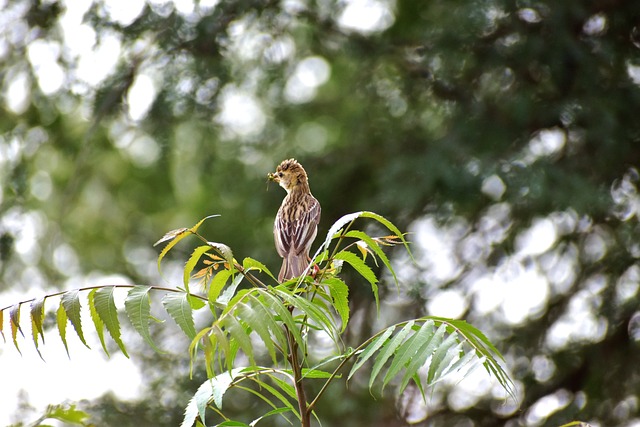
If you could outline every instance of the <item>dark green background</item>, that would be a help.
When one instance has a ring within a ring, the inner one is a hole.
[[[383,31],[365,35],[336,25],[344,4],[332,1],[306,2],[303,8],[288,8],[276,1],[223,1],[213,9],[186,17],[172,9],[147,6],[131,26],[110,22],[101,3],[91,6],[84,19],[96,31],[98,45],[107,32],[121,38],[123,51],[116,70],[96,87],[77,88],[74,59],[62,53],[57,60],[65,72],[65,85],[54,95],[42,95],[26,52],[33,40],[63,41],[58,21],[66,8],[60,2],[12,1],[2,14],[22,10],[3,30],[5,52],[0,60],[4,94],[19,71],[31,76],[29,105],[19,114],[4,107],[0,113],[2,203],[0,207],[0,290],[27,286],[22,273],[32,262],[52,290],[61,287],[69,274],[124,273],[136,284],[158,281],[151,246],[166,230],[191,225],[208,214],[222,214],[202,227],[208,238],[231,245],[237,258],[252,256],[277,270],[279,261],[272,245],[272,220],[284,193],[266,182],[266,175],[284,158],[297,157],[308,171],[312,190],[323,206],[320,237],[341,214],[367,209],[382,214],[405,230],[422,217],[434,218],[444,229],[462,221],[467,228],[453,245],[458,255],[467,236],[478,236],[499,203],[510,212],[500,240],[479,240],[478,255],[459,262],[460,273],[446,283],[429,284],[427,266],[405,268],[403,279],[404,306],[399,310],[382,307],[383,321],[428,314],[425,305],[439,290],[454,290],[469,296],[466,318],[486,331],[505,356],[521,394],[519,410],[504,410],[513,403],[486,396],[465,410],[453,411],[442,397],[446,386],[433,395],[425,426],[531,426],[530,408],[541,398],[561,391],[567,404],[538,425],[554,426],[578,419],[604,426],[625,426],[639,417],[638,276],[638,164],[640,157],[640,2],[612,0],[577,1],[425,0],[392,2],[393,25]],[[558,264],[575,276],[566,292],[551,292],[540,312],[521,325],[511,325],[499,315],[477,316],[466,280],[479,269],[492,272],[517,250],[516,237],[536,220],[560,212],[576,219],[547,252],[522,261],[543,269],[550,257],[568,256],[571,262]],[[175,364],[188,365],[185,348],[175,345],[175,356],[161,356],[142,348],[133,351],[148,380],[149,392],[140,402],[119,402],[112,395],[86,405],[96,414],[96,425],[176,426],[197,381],[164,375]],[[324,426],[401,426],[407,413],[390,390],[373,400],[363,381],[335,384],[318,410]],[[228,137],[216,119],[227,85],[245,88],[256,97],[267,117],[264,129],[245,138]],[[589,301],[585,310],[604,324],[604,335],[570,342],[557,351],[544,344],[549,328],[569,313],[576,295]],[[311,56],[323,57],[330,66],[330,77],[309,103],[291,104],[282,93],[299,60]],[[147,116],[138,123],[127,118],[125,98],[137,74],[151,70],[159,79],[158,93]],[[354,346],[376,331],[374,306],[365,286],[352,285],[352,311],[363,319],[347,331],[346,344]],[[32,211],[43,215],[39,258],[27,260],[15,253],[21,227],[10,220]],[[117,128],[152,137],[159,149],[157,160],[142,166],[118,147],[126,136]],[[256,56],[241,59],[234,50],[230,29],[240,21],[261,37]],[[532,139],[549,128],[564,136],[564,145],[547,155],[529,156]],[[281,62],[271,60],[267,49],[282,37],[294,41],[296,51]],[[77,272],[55,266],[55,253],[61,244],[74,250],[79,263]],[[481,193],[482,182],[496,174],[507,188],[499,201]],[[309,145],[302,130],[311,122],[327,135],[322,145]],[[44,175],[52,182],[51,196],[41,201],[30,191]],[[535,356],[556,366],[543,382],[535,372]],[[259,413],[264,409],[238,399],[234,410]],[[197,90],[216,80],[211,97],[198,101]],[[617,298],[622,283],[631,286],[626,299]],[[383,287],[383,298],[396,298],[393,288]],[[149,47],[140,50],[135,42],[144,39]],[[604,283],[594,291],[594,277]],[[172,257],[180,266],[180,251]]]

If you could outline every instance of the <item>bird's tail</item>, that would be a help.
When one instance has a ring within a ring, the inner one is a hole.
[[[288,254],[283,260],[282,266],[280,271],[278,277],[279,282],[287,281],[293,278],[298,277],[302,274],[308,265],[309,259],[307,255],[303,254],[298,255],[294,254]]]

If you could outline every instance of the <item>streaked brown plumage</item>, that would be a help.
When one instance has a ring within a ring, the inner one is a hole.
[[[319,202],[314,198],[310,191],[307,175],[303,167],[294,159],[283,160],[277,168],[275,173],[269,174],[269,179],[273,180],[287,191],[286,195],[278,211],[274,224],[274,235],[276,250],[283,259],[283,263],[277,279],[282,282],[301,275],[305,270],[310,261],[309,254],[310,248],[316,236],[321,210]]]

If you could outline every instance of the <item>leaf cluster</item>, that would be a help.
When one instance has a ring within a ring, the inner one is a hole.
[[[185,264],[182,286],[174,288],[141,285],[88,287],[59,293],[19,303],[0,311],[1,316],[8,308],[11,336],[15,347],[19,350],[20,308],[29,303],[34,345],[39,353],[40,338],[44,344],[45,300],[60,297],[56,318],[58,333],[68,352],[67,326],[70,322],[83,345],[87,345],[83,330],[81,294],[86,293],[90,316],[104,351],[108,354],[104,329],[127,357],[114,293],[120,288],[127,288],[124,310],[132,326],[154,350],[162,351],[151,338],[151,292],[163,293],[162,305],[167,313],[191,341],[189,351],[192,373],[197,365],[203,364],[208,378],[199,388],[187,406],[182,426],[205,425],[208,409],[218,414],[224,425],[248,425],[229,419],[223,412],[223,397],[229,389],[235,388],[252,394],[269,405],[272,410],[250,422],[251,427],[269,416],[290,414],[305,425],[319,400],[347,363],[354,361],[347,380],[373,361],[369,384],[371,390],[380,378],[383,389],[395,379],[401,393],[412,380],[422,392],[450,373],[463,372],[480,362],[511,394],[511,381],[501,366],[502,355],[480,331],[464,321],[432,317],[425,317],[396,324],[382,330],[356,348],[344,348],[341,337],[350,320],[349,287],[339,276],[346,264],[368,282],[378,306],[378,278],[366,261],[383,263],[397,283],[397,277],[392,264],[383,250],[386,246],[403,245],[411,255],[407,240],[398,228],[385,218],[372,212],[363,211],[344,216],[334,223],[301,277],[280,284],[265,264],[248,257],[239,263],[228,245],[206,240],[198,231],[205,218],[192,227],[173,230],[164,235],[156,244],[166,243],[158,258],[158,269],[169,252],[186,237],[194,236],[204,243],[193,250]],[[336,354],[314,366],[309,366],[308,338],[310,333],[326,335],[334,342]],[[353,227],[358,218],[374,220],[391,234],[374,237]],[[306,398],[304,384],[308,381],[319,381],[319,391],[312,397]],[[201,328],[196,325],[193,314],[199,310],[209,314],[210,321]],[[198,281],[203,292],[192,291],[192,281]]]

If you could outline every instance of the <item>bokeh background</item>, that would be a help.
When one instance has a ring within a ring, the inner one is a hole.
[[[168,259],[164,279],[157,274],[155,241],[169,229],[189,226],[210,213],[223,215],[204,224],[204,235],[232,247],[237,257],[252,256],[277,270],[279,263],[272,241],[272,221],[284,193],[265,179],[283,158],[296,157],[308,171],[312,190],[323,206],[319,236],[341,215],[360,210],[377,211],[410,233],[417,264],[400,251],[390,253],[401,277],[399,292],[384,273],[380,316],[366,285],[350,278],[352,319],[344,344],[354,346],[389,323],[428,314],[466,319],[484,331],[505,356],[517,390],[516,403],[479,368],[465,380],[445,382],[427,393],[426,404],[414,388],[397,397],[390,386],[383,395],[369,393],[365,378],[335,384],[317,409],[324,426],[557,426],[576,419],[598,426],[640,426],[639,196],[640,126],[640,2],[613,0],[429,0],[227,0],[0,0],[0,183],[0,307],[56,290],[101,284],[129,283],[170,285],[189,252],[188,243]],[[12,346],[5,315],[6,342],[0,348],[3,423],[27,423],[40,415],[43,405],[71,399],[93,414],[95,425],[176,426],[203,373],[190,380],[185,338],[168,324],[154,330],[168,354],[155,354],[132,333],[125,336],[132,357],[129,362],[114,348],[108,360],[96,344],[90,352],[73,343],[70,361],[51,330],[39,360],[28,337],[21,341],[22,357]],[[240,415],[264,410],[253,399],[237,397],[226,408]],[[327,357],[332,350],[317,342],[315,358]]]

